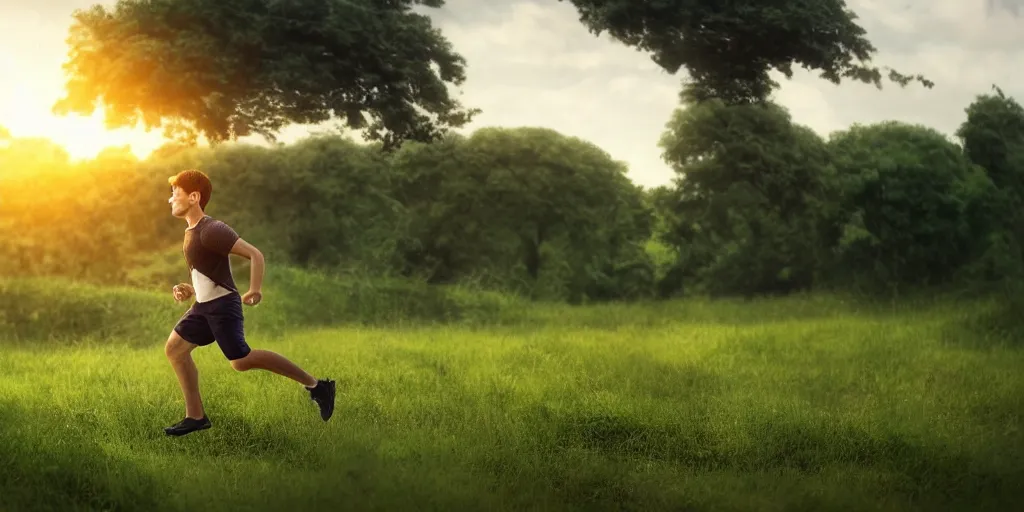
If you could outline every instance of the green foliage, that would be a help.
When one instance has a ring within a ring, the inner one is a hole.
[[[773,104],[731,105],[721,100],[686,99],[670,121],[661,142],[664,157],[680,175],[674,186],[654,190],[649,197],[661,225],[655,236],[678,256],[676,263],[658,274],[657,296],[665,297],[684,293],[746,294],[785,292],[810,288],[893,294],[926,287],[957,287],[965,293],[994,293],[1017,304],[1024,279],[1024,224],[1018,208],[1024,203],[1024,189],[1019,189],[1024,169],[1024,109],[997,89],[999,96],[981,95],[967,110],[967,118],[957,133],[964,145],[960,148],[934,129],[892,121],[835,132],[826,144],[807,128],[791,124],[787,111]]]
[[[265,300],[258,308],[246,308],[246,334],[254,340],[276,338],[295,328],[313,328],[344,325],[389,326],[436,324],[493,325],[519,321],[523,306],[518,298],[491,292],[466,290],[454,286],[438,287],[402,280],[340,278],[332,275],[289,267],[277,267],[266,276],[264,288]],[[136,287],[87,284],[67,278],[0,278],[0,343],[88,344],[116,339],[138,347],[160,346],[190,303],[176,303],[171,296],[171,285]],[[243,287],[249,281],[243,276],[238,280]]]
[[[971,161],[985,169],[996,186],[1010,195],[1016,208],[1024,199],[1024,108],[1015,99],[1006,96],[998,87],[994,87],[997,95],[979,95],[965,110],[966,118],[955,133],[960,140],[965,154]]]
[[[819,73],[822,78],[838,84],[844,79],[874,84],[881,89],[882,70],[868,64],[877,50],[865,36],[865,30],[856,23],[856,15],[846,8],[845,0],[786,1],[740,0],[725,2],[717,0],[569,0],[579,12],[581,21],[595,35],[606,33],[620,42],[650,54],[655,63],[673,75],[684,67],[692,80],[690,89],[683,93],[697,100],[719,98],[730,104],[765,101],[778,84],[769,77],[772,70],[778,71],[790,78],[795,64]],[[935,84],[921,75],[907,76],[893,69],[889,69],[888,79],[904,86],[914,79],[930,89]]]
[[[442,0],[373,1],[309,0],[283,2],[266,0],[120,0],[111,9],[100,5],[76,12],[70,29],[67,95],[53,106],[58,113],[90,114],[102,103],[108,127],[144,125],[147,129],[163,126],[167,135],[188,142],[202,136],[213,143],[257,133],[271,140],[288,123],[314,124],[336,119],[391,148],[407,140],[429,141],[469,122],[479,110],[465,108],[449,95],[448,84],[459,85],[465,80],[465,62],[425,15],[411,11],[416,4],[440,8]]]
[[[850,279],[885,288],[944,283],[973,255],[973,248],[987,236],[985,218],[980,217],[980,208],[992,195],[993,188],[983,169],[972,164],[955,145],[933,129],[896,122],[888,122],[870,126],[855,126],[846,131],[834,134],[829,143],[842,193],[840,204],[842,235],[836,250],[837,265],[833,271],[845,273]]]
[[[125,279],[133,257],[149,248],[158,239],[159,231],[154,232],[150,205],[136,201],[138,192],[147,188],[145,178],[137,172],[138,163],[133,156],[114,150],[106,151],[90,162],[71,164],[64,152],[35,140],[14,139],[6,150],[0,150],[0,161],[9,162],[11,171],[0,182],[0,253],[0,276],[39,275],[63,275],[90,282],[120,282]]]
[[[1024,280],[1024,256],[1021,251],[1024,240],[1024,138],[1024,109],[1015,99],[1007,97],[997,86],[995,95],[979,95],[974,102],[965,109],[967,117],[955,133],[962,143],[965,155],[974,163],[984,169],[995,187],[980,214],[985,215],[987,238],[979,249],[982,255],[970,266],[969,279],[976,282],[1001,282],[1019,287]],[[1016,301],[1020,293],[1011,293]]]
[[[426,284],[397,279],[341,278],[327,274],[286,267],[278,269],[267,281],[268,298],[274,297],[274,308],[255,308],[247,315],[253,319],[253,325],[267,335],[278,336],[294,326],[309,328],[349,324],[375,326],[393,326],[460,323],[468,325],[501,323],[507,306],[515,315],[517,299],[496,293],[464,291],[455,286],[430,286]]]
[[[545,299],[581,301],[646,297],[652,293],[654,266],[644,248],[650,237],[650,212],[641,190],[626,178],[624,166],[590,143],[548,130],[524,128],[512,130],[482,129],[468,138],[448,137],[434,144],[412,143],[391,154],[335,135],[311,137],[291,145],[269,148],[232,144],[212,148],[166,147],[142,163],[113,151],[94,161],[73,164],[31,151],[38,141],[17,141],[0,154],[28,165],[22,178],[0,181],[0,195],[16,199],[2,203],[0,233],[8,242],[0,250],[13,263],[2,269],[2,275],[61,275],[89,281],[162,287],[189,279],[180,254],[181,221],[169,216],[167,178],[188,167],[207,171],[215,185],[206,212],[229,223],[243,238],[263,250],[269,266],[290,265],[358,278],[406,278],[414,282],[469,285]],[[55,184],[48,195],[16,195],[17,190],[44,181]],[[247,261],[232,257],[237,272],[248,274]]]
[[[497,286],[538,297],[577,300],[650,295],[649,259],[642,248],[650,236],[649,213],[640,190],[625,177],[625,167],[592,144],[545,129],[508,129],[484,128],[467,138],[455,137],[433,145],[409,144],[394,156],[394,172],[398,183],[396,197],[407,208],[410,232],[403,249],[407,272],[423,276],[429,282],[453,282],[466,278],[486,286]]]
[[[675,112],[662,139],[663,156],[680,176],[673,193],[661,192],[659,199],[674,225],[662,237],[679,251],[678,267],[668,279],[689,279],[695,287],[715,294],[781,292],[804,289],[812,285],[826,242],[828,204],[831,200],[829,159],[823,141],[808,129],[793,125],[787,112],[776,105],[729,105],[719,100],[692,102]]]
[[[433,286],[515,295],[548,302],[580,303],[708,294],[717,296],[791,293],[808,289],[904,294],[916,287],[957,286],[966,293],[996,293],[1017,304],[1024,278],[1024,188],[1024,108],[1000,93],[977,97],[958,133],[963,149],[932,129],[893,122],[851,127],[825,141],[773,103],[730,104],[722,100],[687,99],[673,115],[660,142],[664,157],[679,175],[675,183],[646,191],[628,180],[625,166],[591,143],[544,128],[484,128],[467,135],[448,134],[429,144],[413,141],[390,153],[337,135],[323,135],[269,148],[227,143],[206,149],[171,143],[141,162],[124,149],[112,148],[91,161],[71,162],[66,152],[47,140],[10,137],[0,145],[0,258],[0,277],[60,276],[88,283],[162,290],[189,278],[180,251],[182,222],[169,216],[167,178],[185,168],[201,168],[213,177],[214,190],[208,213],[229,223],[267,256],[268,272],[292,266],[350,283],[373,282],[371,287],[340,286],[353,302],[318,299],[352,318],[386,318],[389,300],[402,317],[471,318],[430,295]],[[246,283],[251,270],[246,259],[231,257],[238,282]],[[402,303],[405,286],[414,298]],[[361,300],[369,310],[351,309]]]
[[[19,342],[84,343],[114,339],[127,340],[138,346],[157,346],[167,338],[171,328],[184,309],[177,306],[170,294],[170,288],[162,295],[124,287],[90,285],[64,278],[0,278],[0,340],[7,342]]]

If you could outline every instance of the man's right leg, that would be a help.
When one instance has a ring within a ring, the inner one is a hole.
[[[192,350],[198,347],[182,338],[177,332],[172,331],[165,346],[165,353],[175,372],[184,398],[187,418],[200,419],[204,417],[205,413],[199,392],[198,377],[198,369],[191,355]]]
[[[183,435],[199,430],[210,428],[211,422],[206,416],[200,396],[198,382],[198,370],[190,354],[196,347],[208,345],[214,342],[214,336],[206,319],[199,313],[194,310],[194,305],[180,320],[168,338],[165,348],[165,354],[174,370],[185,401],[186,417],[178,423],[164,429],[167,435]]]

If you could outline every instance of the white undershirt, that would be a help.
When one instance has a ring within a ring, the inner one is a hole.
[[[231,291],[217,284],[196,269],[193,269],[191,275],[194,288],[196,292],[196,298],[197,302],[207,302],[229,294]]]

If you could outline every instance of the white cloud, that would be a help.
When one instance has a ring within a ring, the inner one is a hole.
[[[467,61],[467,82],[463,99],[465,104],[483,109],[482,113],[468,129],[494,125],[521,126],[544,126],[591,141],[609,152],[613,158],[629,163],[631,179],[646,186],[667,183],[672,177],[671,171],[660,159],[657,141],[677,101],[680,79],[663,73],[646,55],[604,37],[595,37],[580,23],[574,7],[567,2],[539,3],[524,1],[490,11],[487,21],[469,23],[469,13],[480,7],[470,0],[450,0],[436,18],[443,32]],[[457,23],[454,13],[461,13]]]

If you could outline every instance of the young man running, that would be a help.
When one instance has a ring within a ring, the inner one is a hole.
[[[172,288],[173,297],[180,302],[195,296],[196,301],[176,324],[166,343],[165,352],[176,374],[185,400],[186,416],[182,421],[164,429],[168,435],[183,435],[213,426],[204,410],[198,387],[198,370],[190,354],[195,348],[216,342],[234,370],[264,369],[292,379],[305,386],[311,398],[319,407],[322,420],[327,421],[333,413],[335,397],[335,381],[315,378],[281,355],[270,351],[250,348],[244,338],[242,304],[255,307],[262,299],[261,286],[264,275],[264,258],[259,250],[244,240],[228,225],[203,213],[212,193],[212,185],[207,175],[197,170],[186,170],[168,179],[172,193],[169,202],[172,215],[187,222],[184,238],[183,253],[191,273],[192,284],[182,283]],[[233,280],[229,258],[231,253],[251,260],[251,276],[249,290],[240,296]]]

